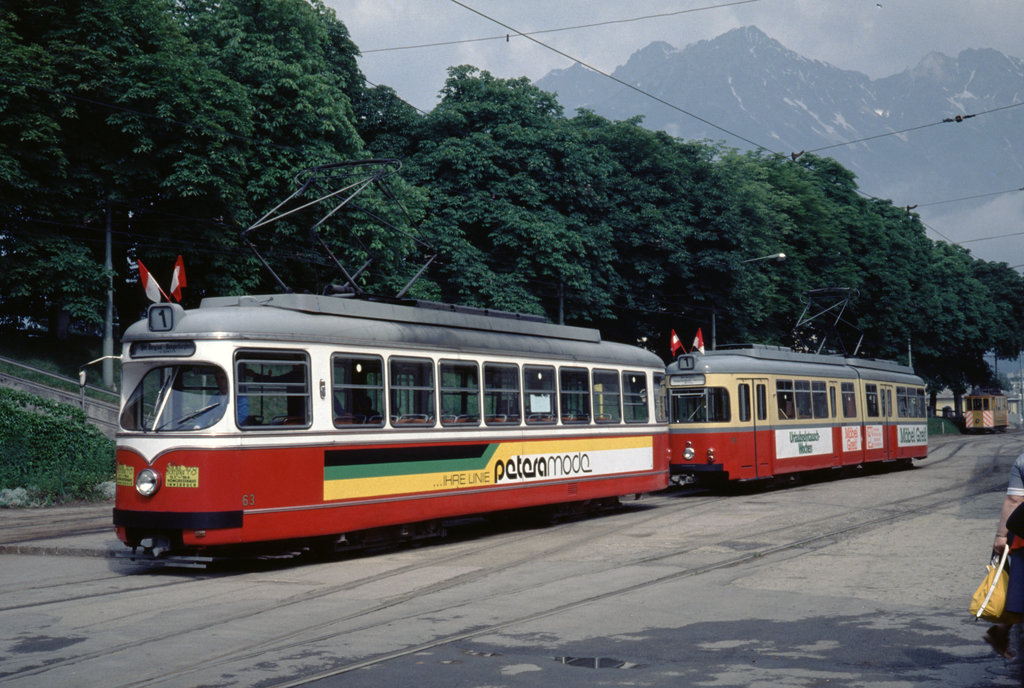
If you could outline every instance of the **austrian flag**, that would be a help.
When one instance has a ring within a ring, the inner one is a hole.
[[[145,267],[141,260],[137,260],[140,281],[148,298],[155,303],[159,303],[162,295],[166,299],[166,295],[155,279]]]
[[[683,345],[677,334],[673,329],[671,332],[670,351],[672,356],[676,355],[677,350],[681,349],[685,352]]]
[[[699,327],[695,336],[691,350],[698,350],[701,354],[705,353],[704,343],[701,329]]]
[[[181,288],[186,287],[187,284],[182,256],[179,255],[174,266],[170,287],[170,292],[177,302],[181,302]]]

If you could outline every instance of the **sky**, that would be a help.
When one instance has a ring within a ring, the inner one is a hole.
[[[876,78],[892,75],[914,66],[932,51],[953,57],[966,48],[994,48],[1010,56],[1024,58],[1024,0],[652,0],[633,2],[602,0],[325,0],[345,25],[362,53],[359,66],[370,83],[390,86],[406,101],[425,111],[435,106],[449,66],[469,64],[502,78],[527,77],[534,82],[552,70],[572,67],[573,58],[610,74],[632,54],[656,40],[680,48],[700,40],[710,40],[734,28],[753,25],[798,54]],[[1024,230],[1024,191],[1019,196],[998,197],[980,206],[993,235]],[[975,224],[978,203],[968,208],[940,206],[921,211],[922,218],[937,231],[929,236],[957,241],[963,223]],[[1007,257],[1009,242],[983,241],[964,245],[980,258],[1024,265],[1024,237],[1013,244],[1016,257]],[[1005,188],[1024,187],[1024,179],[1007,181]],[[538,32],[536,42],[515,34]],[[699,103],[683,105],[699,115]]]

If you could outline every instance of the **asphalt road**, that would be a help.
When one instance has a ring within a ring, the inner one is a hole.
[[[317,563],[241,564],[207,572],[148,570],[105,556],[119,545],[110,533],[93,530],[47,539],[28,529],[28,539],[0,547],[0,685],[35,686],[409,686],[434,687],[603,686],[976,687],[1020,685],[1016,672],[979,640],[986,626],[969,618],[965,607],[984,573],[1010,463],[1024,448],[1024,435],[936,438],[929,458],[913,468],[728,496],[671,491],[626,504],[619,513],[541,528],[502,528],[475,519],[457,523],[445,542]],[[26,512],[0,511],[0,529],[24,517]],[[34,512],[40,521],[67,518],[56,509]]]

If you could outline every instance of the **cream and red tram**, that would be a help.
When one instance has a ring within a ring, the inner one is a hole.
[[[683,355],[668,366],[671,464],[672,481],[676,483],[751,480],[815,470],[853,466],[876,461],[910,460],[927,456],[927,427],[924,383],[909,367],[889,362],[794,352],[776,347],[756,346]]]
[[[570,502],[593,502],[662,489],[669,483],[663,361],[637,347],[602,341],[597,330],[554,325],[531,318],[466,309],[322,296],[288,295],[206,298],[197,310],[158,303],[123,336],[121,428],[117,438],[115,526],[120,539],[139,557],[205,557],[204,550],[270,542],[289,548],[355,541],[368,532],[437,533],[442,518]]]

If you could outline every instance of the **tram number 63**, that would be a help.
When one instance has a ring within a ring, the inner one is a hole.
[[[255,495],[250,493],[251,494],[242,494],[242,506],[255,506],[256,501],[255,499]]]

